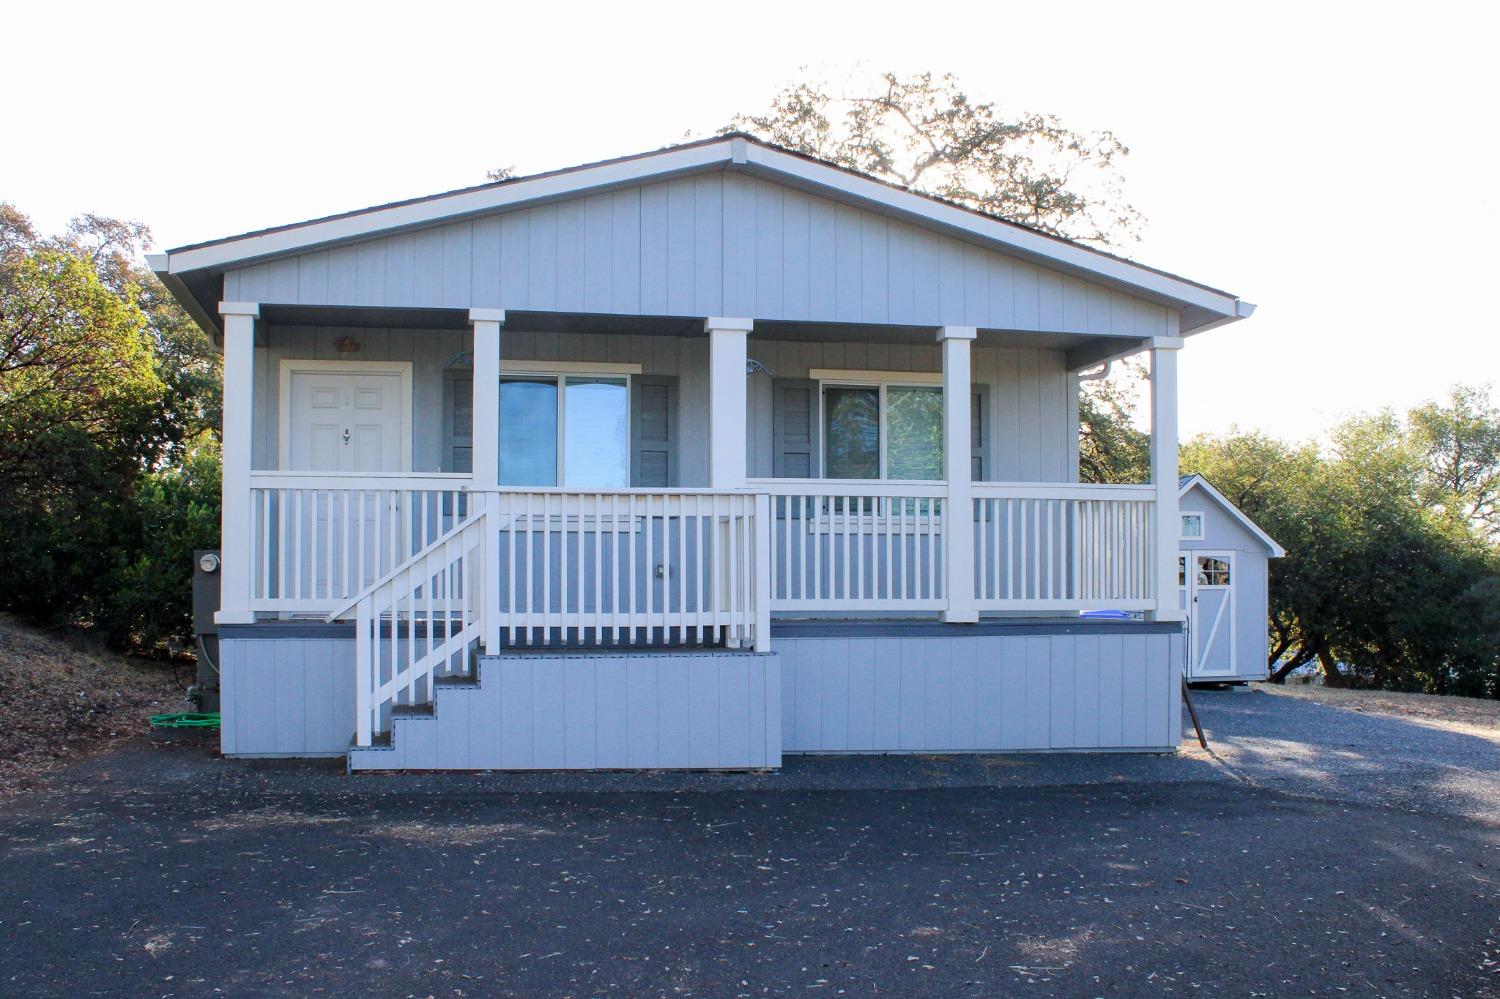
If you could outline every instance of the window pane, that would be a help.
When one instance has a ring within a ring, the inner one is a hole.
[[[627,383],[624,378],[568,377],[565,384],[564,415],[565,432],[564,477],[567,487],[621,488],[629,486],[629,420]]]
[[[557,486],[557,382],[502,378],[500,388],[499,475],[501,484],[525,486]]]
[[[825,477],[839,479],[874,479],[879,477],[879,390],[874,388],[830,387],[825,390],[825,439],[826,461]]]
[[[1204,535],[1203,521],[1202,514],[1181,514],[1181,536],[1186,539],[1202,539]]]
[[[942,478],[943,442],[942,426],[943,412],[942,392],[940,388],[892,387],[887,390],[887,429],[889,436],[887,463],[888,479],[938,480]]]

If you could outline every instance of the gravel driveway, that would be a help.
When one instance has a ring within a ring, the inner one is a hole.
[[[1494,823],[1494,747],[1263,694],[1200,696],[1217,755],[793,759],[779,775],[426,775],[350,778],[328,765],[220,761],[193,740],[144,741],[66,772],[38,792],[0,802],[0,994],[34,996],[227,994],[645,996],[879,995],[934,996],[1500,995],[1500,824]]]

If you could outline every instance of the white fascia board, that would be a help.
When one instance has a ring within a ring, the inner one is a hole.
[[[839,191],[849,197],[886,208],[897,213],[920,216],[945,227],[966,232],[1031,256],[1147,291],[1187,305],[1195,305],[1223,316],[1239,318],[1239,300],[1113,257],[1093,253],[1084,248],[881,183],[752,143],[747,150],[747,164],[802,180],[808,184]]]
[[[1179,489],[1179,499],[1184,496],[1194,487],[1199,487],[1213,499],[1221,508],[1266,545],[1272,557],[1280,558],[1286,555],[1285,549],[1271,537],[1207,480],[1199,474],[1192,474]]]
[[[225,266],[286,253],[297,252],[333,242],[372,237],[389,232],[451,220],[521,204],[617,186],[728,162],[732,154],[732,139],[666,151],[496,186],[479,188],[259,234],[167,253],[170,273]]]

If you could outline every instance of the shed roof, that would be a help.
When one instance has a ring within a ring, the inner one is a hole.
[[[1179,499],[1196,485],[1219,507],[1265,545],[1271,557],[1283,557],[1286,553],[1285,549],[1271,537],[1206,479],[1200,474],[1179,476]]]

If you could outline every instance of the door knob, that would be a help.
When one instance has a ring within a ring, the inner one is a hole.
[[[350,438],[350,431],[347,427],[343,430],[342,439],[344,444],[348,445]]]

